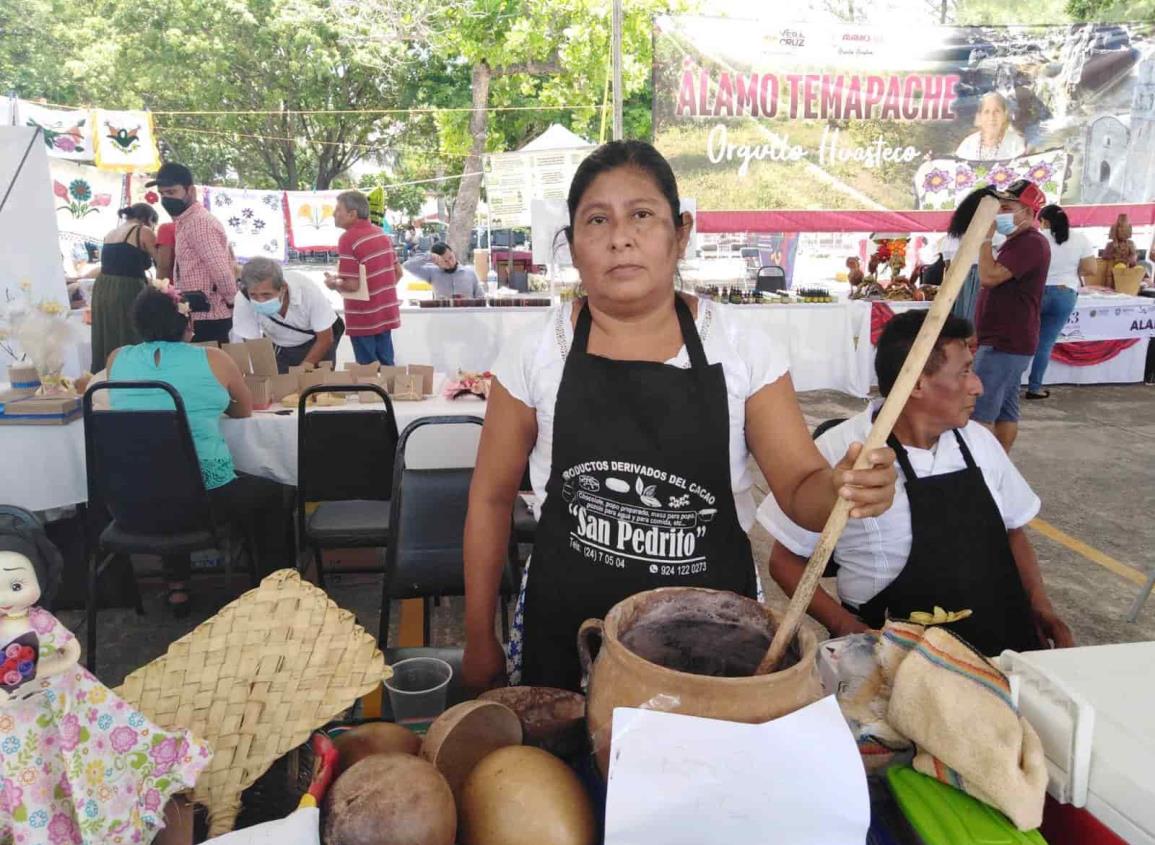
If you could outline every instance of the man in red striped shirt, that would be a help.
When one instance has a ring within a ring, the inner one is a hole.
[[[344,230],[338,244],[339,259],[337,275],[326,273],[325,282],[329,288],[346,293],[356,292],[360,285],[360,269],[364,266],[369,296],[368,300],[344,298],[346,331],[351,340],[357,362],[363,364],[377,362],[390,366],[394,365],[394,353],[391,331],[401,325],[396,286],[402,272],[389,237],[380,228],[369,221],[369,204],[365,195],[357,191],[346,191],[338,195],[333,216],[336,226]]]

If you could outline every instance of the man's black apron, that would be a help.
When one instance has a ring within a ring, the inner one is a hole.
[[[283,374],[288,372],[289,367],[301,365],[311,350],[316,340],[317,332],[292,325],[270,315],[269,319],[276,324],[299,333],[303,336],[311,337],[311,340],[296,346],[285,346],[275,345],[275,351],[279,372]],[[332,325],[333,341],[329,350],[321,360],[326,360],[335,364],[337,347],[339,342],[345,331],[345,324],[341,317],[337,317]]]
[[[662,586],[702,586],[755,596],[756,584],[750,543],[736,515],[730,471],[728,394],[721,364],[709,365],[688,305],[676,296],[676,312],[690,363],[688,370],[654,362],[616,361],[586,353],[592,320],[587,306],[580,311],[557,395],[553,431],[552,466],[544,509],[538,527],[526,590],[522,683],[578,689],[581,675],[576,646],[577,629],[586,618],[602,618],[614,604],[635,593]]]
[[[967,467],[952,473],[918,478],[906,451],[893,435],[888,440],[904,474],[911,515],[912,543],[909,559],[897,579],[858,609],[859,617],[871,627],[880,628],[888,617],[905,618],[915,611],[931,612],[936,605],[950,611],[972,609],[972,616],[948,626],[985,655],[998,655],[1003,649],[1030,650],[1041,648],[1030,612],[1029,603],[1016,566],[1001,513],[961,434],[953,432]]]

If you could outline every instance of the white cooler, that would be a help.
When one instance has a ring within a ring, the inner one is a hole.
[[[1057,800],[1084,808],[1130,845],[1155,845],[1155,641],[1024,653],[1005,652],[999,660],[1010,676],[1023,714],[1041,735],[1051,776],[1048,790]]]

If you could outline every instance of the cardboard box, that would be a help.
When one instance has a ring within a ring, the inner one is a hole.
[[[44,397],[28,396],[12,400],[5,401],[0,416],[0,424],[18,425],[64,425],[82,417],[82,400],[78,395]]]
[[[422,380],[421,393],[426,396],[433,394],[434,367],[430,365],[414,365],[412,364],[408,366],[408,374],[420,376]]]

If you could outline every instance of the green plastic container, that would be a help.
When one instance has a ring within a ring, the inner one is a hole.
[[[959,790],[920,773],[909,766],[896,766],[887,771],[888,785],[904,815],[921,839],[924,845],[1047,845],[1039,830],[1020,832],[1004,814]]]

